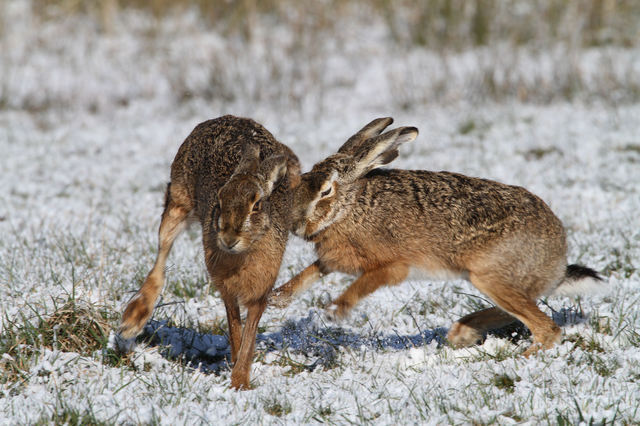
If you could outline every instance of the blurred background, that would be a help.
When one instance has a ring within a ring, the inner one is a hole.
[[[129,0],[13,0],[0,3],[0,108],[38,111],[79,109],[97,112],[128,106],[133,102],[163,101],[164,105],[203,101],[213,109],[228,109],[247,114],[255,113],[255,104],[301,113],[319,120],[325,112],[343,108],[409,110],[431,104],[503,102],[510,101],[545,103],[556,101],[622,103],[636,102],[640,96],[640,2],[629,0],[502,0],[329,0],[309,1],[287,0]]]

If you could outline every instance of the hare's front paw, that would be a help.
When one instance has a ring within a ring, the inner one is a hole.
[[[328,319],[332,321],[339,321],[347,318],[350,314],[352,307],[346,303],[334,302],[326,308],[325,312]]]
[[[279,289],[275,289],[270,295],[268,299],[268,305],[278,308],[285,308],[290,304],[292,300],[292,296],[287,292],[283,291],[279,291]]]

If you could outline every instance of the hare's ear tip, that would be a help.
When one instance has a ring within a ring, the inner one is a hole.
[[[418,136],[419,132],[418,128],[414,127],[403,127],[398,136],[402,139],[401,142],[407,142],[412,141]]]

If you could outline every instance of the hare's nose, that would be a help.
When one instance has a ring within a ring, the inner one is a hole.
[[[232,236],[220,236],[219,241],[220,244],[223,249],[227,250],[231,250],[239,243],[238,239]]]

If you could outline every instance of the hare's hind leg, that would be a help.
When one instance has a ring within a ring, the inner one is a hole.
[[[552,319],[541,311],[538,307],[535,300],[528,295],[518,287],[510,283],[506,282],[503,278],[491,273],[487,274],[480,274],[470,273],[470,281],[480,290],[489,296],[498,306],[524,323],[532,333],[534,341],[533,345],[523,354],[528,356],[540,349],[549,349],[559,340],[561,332],[559,327],[554,323]]]
[[[450,344],[455,347],[465,347],[474,345],[481,339],[483,334],[490,330],[506,326],[516,321],[516,318],[501,309],[497,307],[493,307],[468,314],[460,319],[452,325],[448,333],[447,338]]]
[[[372,293],[382,286],[398,284],[406,279],[410,270],[406,264],[395,263],[364,272],[359,278],[354,281],[344,293],[333,302],[329,309],[329,315],[338,318],[345,318],[360,299]]]
[[[130,339],[139,334],[150,317],[156,301],[162,289],[165,277],[164,272],[166,261],[174,240],[185,227],[187,218],[191,210],[191,206],[185,206],[185,202],[179,205],[178,201],[183,194],[170,183],[167,189],[165,208],[163,212],[159,229],[158,254],[154,265],[139,290],[129,302],[123,314],[119,332],[120,336],[125,339]]]

